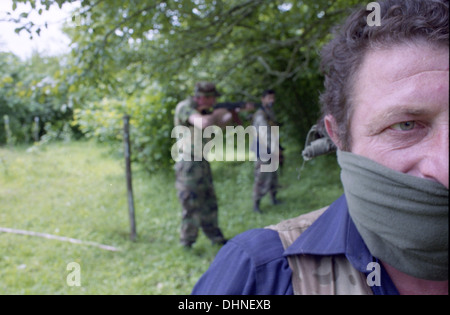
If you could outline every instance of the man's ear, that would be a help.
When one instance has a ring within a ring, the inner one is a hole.
[[[336,146],[340,149],[341,149],[341,142],[339,138],[338,126],[335,119],[332,115],[326,115],[324,118],[324,122],[325,128],[329,136]]]

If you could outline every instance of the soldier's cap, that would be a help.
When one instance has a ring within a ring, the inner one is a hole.
[[[215,84],[210,82],[197,82],[195,86],[195,90],[194,92],[195,96],[213,96],[217,97],[221,95],[217,90]]]

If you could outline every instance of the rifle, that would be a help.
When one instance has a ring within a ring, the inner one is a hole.
[[[217,104],[213,106],[213,110],[217,109],[222,108],[226,109],[231,112],[233,119],[237,124],[241,125],[243,124],[237,113],[237,110],[245,108],[245,105],[250,102],[246,102],[240,101],[242,102],[227,102],[217,103]],[[256,109],[262,106],[259,104],[253,103],[255,108]]]
[[[248,102],[244,102],[242,101],[240,102],[226,102],[218,103],[212,107],[214,108],[212,109],[224,108],[231,111],[234,111],[239,108],[240,109],[244,108],[245,106]],[[262,104],[253,103],[255,108],[256,109],[262,106],[260,105]]]
[[[224,102],[220,103],[218,103],[212,107],[214,109],[224,108],[231,111],[234,111],[239,108],[240,109],[244,107],[246,103],[244,102]]]

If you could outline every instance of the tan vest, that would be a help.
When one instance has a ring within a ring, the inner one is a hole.
[[[344,255],[325,256],[311,255],[292,255],[288,257],[288,262],[292,272],[292,282],[294,294],[299,295],[369,295],[373,294],[372,289],[367,284],[365,275],[354,268]],[[284,250],[288,247],[317,219],[328,207],[320,209],[295,218],[286,220],[274,225],[266,227],[266,228],[278,231]]]

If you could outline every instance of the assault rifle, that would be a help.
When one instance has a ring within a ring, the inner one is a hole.
[[[218,103],[212,107],[214,108],[212,109],[224,108],[231,111],[235,111],[237,109],[241,109],[245,108],[245,105],[250,102],[246,102],[240,101],[242,102],[226,102]],[[253,103],[255,108],[256,109],[262,106],[261,105],[260,103],[259,103]]]
[[[231,112],[233,119],[237,124],[241,125],[243,124],[237,113],[239,110],[244,109],[246,104],[250,103],[251,102],[246,102],[240,101],[242,102],[227,102],[217,103],[217,104],[213,106],[213,110],[217,109],[222,108],[226,109]],[[262,106],[261,105],[261,104],[252,103],[254,107],[255,110]]]

